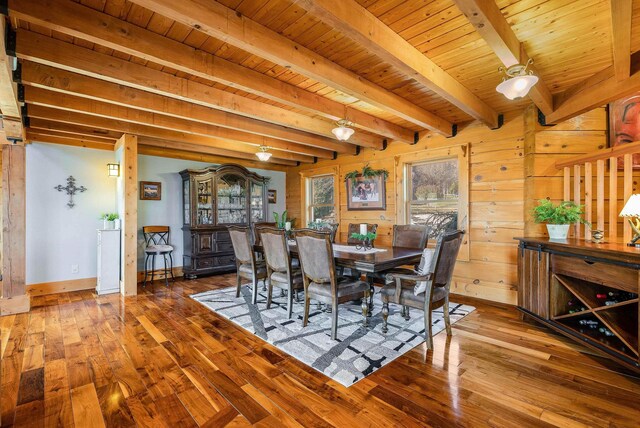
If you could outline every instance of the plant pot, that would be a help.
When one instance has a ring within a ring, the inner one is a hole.
[[[104,229],[107,230],[113,230],[115,226],[113,221],[104,220]]]
[[[546,224],[550,240],[566,240],[568,233],[570,225],[568,224]]]
[[[121,227],[121,221],[120,219],[116,219],[115,221],[114,219],[114,229],[120,229]]]

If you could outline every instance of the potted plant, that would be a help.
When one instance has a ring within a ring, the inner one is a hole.
[[[357,239],[363,243],[360,245],[355,245],[356,249],[368,250],[374,247],[372,244],[375,239],[378,235],[375,233],[369,232],[365,234],[355,233],[351,233],[351,238]]]
[[[119,215],[116,213],[105,213],[99,218],[103,220],[103,228],[107,230],[117,229],[119,228]],[[116,222],[117,220],[118,226],[117,224],[118,227],[116,227]]]
[[[534,219],[536,223],[546,223],[549,236],[551,240],[564,240],[567,236],[570,224],[576,223],[589,224],[581,217],[584,214],[582,205],[578,205],[571,201],[563,201],[556,205],[548,199],[542,199],[533,210]]]

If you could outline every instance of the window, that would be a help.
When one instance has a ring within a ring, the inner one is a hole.
[[[406,224],[425,224],[431,227],[433,237],[437,236],[439,232],[449,229],[456,229],[458,225],[460,195],[458,158],[441,159],[407,164],[406,169],[407,173],[406,206]]]
[[[324,222],[332,223],[336,222],[336,216],[334,198],[334,175],[323,175],[311,177],[307,179],[308,193],[307,202],[308,200],[308,220],[313,221],[320,220]]]

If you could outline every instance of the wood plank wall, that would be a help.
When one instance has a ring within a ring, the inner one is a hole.
[[[507,303],[516,303],[516,245],[512,237],[524,235],[524,117],[520,112],[506,115],[504,124],[501,129],[491,130],[476,121],[462,128],[454,138],[447,138],[427,133],[415,146],[394,142],[384,151],[365,150],[356,156],[339,156],[337,160],[320,161],[316,164],[289,168],[287,172],[287,207],[290,216],[297,218],[300,227],[301,211],[301,184],[300,173],[336,165],[339,171],[340,235],[342,240],[346,239],[348,224],[362,222],[379,223],[380,243],[391,244],[392,225],[403,222],[396,217],[397,196],[395,186],[396,179],[395,156],[414,152],[418,155],[425,150],[464,144],[470,144],[470,171],[469,175],[470,217],[470,262],[458,262],[452,290],[456,293]],[[344,174],[355,169],[361,169],[368,161],[373,168],[387,168],[391,174],[387,182],[387,209],[383,211],[347,211],[344,178]]]

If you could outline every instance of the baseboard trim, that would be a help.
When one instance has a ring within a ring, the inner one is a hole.
[[[95,289],[97,284],[97,278],[93,277],[94,278],[85,278],[81,279],[52,282],[48,282],[35,284],[31,284],[27,286],[27,292],[32,296],[37,296],[60,293],[84,290]]]
[[[22,313],[29,312],[30,308],[30,296],[27,294],[8,298],[0,298],[0,316],[10,315]]]
[[[183,277],[183,266],[176,266],[172,268],[174,278]],[[164,269],[155,269],[154,272],[154,281],[160,279],[164,280]],[[137,282],[141,284],[144,280],[144,271],[139,271],[137,274]],[[151,272],[149,272],[148,280],[150,280]]]

